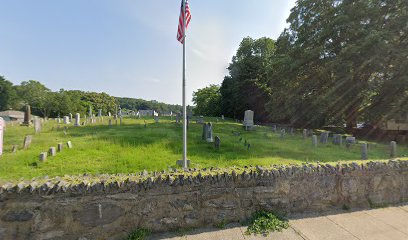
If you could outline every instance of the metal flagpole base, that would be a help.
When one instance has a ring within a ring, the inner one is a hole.
[[[178,166],[184,167],[184,160],[177,160],[176,163]],[[190,160],[187,160],[187,165],[189,168],[190,164]]]

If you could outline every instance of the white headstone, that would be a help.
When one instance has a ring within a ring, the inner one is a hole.
[[[102,109],[98,109],[98,117],[102,117]]]
[[[5,123],[4,119],[0,117],[0,156],[2,155],[3,151],[3,135],[5,127]]]
[[[244,127],[248,127],[250,128],[254,126],[254,122],[253,120],[254,116],[254,112],[251,110],[247,110],[246,112],[245,110],[244,121],[243,123]]]
[[[70,122],[69,117],[68,116],[64,116],[63,120],[64,118],[64,124],[69,124]]]
[[[42,123],[39,117],[34,117],[33,123],[34,122],[35,133],[37,133],[41,132],[42,124]]]
[[[80,114],[78,113],[76,113],[75,123],[74,126],[80,126]]]

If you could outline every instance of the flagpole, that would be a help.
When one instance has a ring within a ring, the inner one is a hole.
[[[185,69],[186,71],[186,52],[185,54],[186,45],[186,0],[183,0],[183,11],[184,15],[183,20],[183,75],[182,90],[183,118],[183,164],[185,169],[189,168],[188,167],[187,160],[187,113],[185,99],[186,78]]]

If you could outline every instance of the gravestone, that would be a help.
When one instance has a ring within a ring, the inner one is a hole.
[[[4,119],[0,117],[0,157],[3,153],[3,138],[5,126],[5,123]]]
[[[390,157],[392,158],[396,158],[397,156],[397,143],[395,141],[391,141],[390,144]]]
[[[67,146],[70,150],[72,147],[72,142],[70,141],[67,142]]]
[[[73,117],[72,113],[69,113],[70,122],[73,122]]]
[[[334,134],[333,137],[333,144],[336,145],[342,145],[342,135],[340,134]]]
[[[280,134],[280,138],[283,139],[285,137],[286,131],[285,129],[281,129]]]
[[[102,109],[98,109],[98,117],[102,117]]]
[[[34,117],[34,125],[35,133],[37,133],[41,132],[42,126],[42,125],[41,121],[39,117]]]
[[[28,149],[30,147],[32,140],[32,136],[30,135],[26,135],[28,136],[25,136],[23,145],[23,149]]]
[[[108,122],[109,126],[112,126],[112,119],[110,119],[108,120],[109,124]]]
[[[31,123],[31,109],[30,105],[26,105],[26,108],[24,116],[24,121],[22,125],[27,126],[29,126]]]
[[[50,147],[49,150],[49,155],[52,156],[56,156],[56,148],[54,147]]]
[[[108,116],[110,119],[112,115],[111,112],[108,112]]]
[[[176,118],[176,123],[180,123],[180,115],[181,114],[177,113]]]
[[[123,121],[121,114],[119,120],[120,118],[120,125],[122,125],[122,119]]]
[[[93,115],[91,106],[89,106],[88,114],[90,118],[92,118],[92,114]]]
[[[200,124],[204,124],[204,117],[203,116],[199,116],[197,123]]]
[[[213,142],[214,140],[213,138],[212,125],[211,123],[208,123],[207,126],[206,141],[209,142]]]
[[[159,116],[154,116],[155,123],[159,123]]]
[[[13,145],[12,148],[12,153],[16,153],[18,149],[18,145]],[[0,155],[1,155],[1,154],[0,153]]]
[[[362,143],[361,146],[361,159],[363,160],[367,160],[368,158],[368,152],[367,143]]]
[[[320,136],[320,143],[326,144],[327,142],[328,144],[328,140],[329,132],[322,132]]]
[[[317,147],[318,143],[317,136],[316,135],[312,135],[312,143],[314,147]]]
[[[275,132],[277,131],[277,125],[273,125],[272,127],[272,131]]]
[[[78,113],[76,113],[75,122],[74,126],[80,126],[80,114]]]
[[[220,139],[217,135],[215,138],[215,148],[218,149],[220,148]]]
[[[225,119],[224,115],[221,115],[221,119],[224,120],[225,120]]]
[[[244,126],[246,130],[252,130],[254,127],[254,122],[253,120],[254,116],[254,112],[251,110],[246,110],[244,114],[244,119],[243,126]]]
[[[62,143],[58,143],[57,148],[58,152],[62,152],[63,148],[63,144]]]
[[[69,118],[68,116],[64,116],[63,121],[64,119],[64,124],[69,124],[70,123]]]
[[[303,129],[303,139],[306,139],[308,136],[308,130],[307,129]]]
[[[356,138],[354,137],[346,137],[345,142],[347,144],[356,144]]]
[[[207,138],[207,131],[208,125],[207,124],[203,124],[202,136],[202,140],[206,140]]]
[[[39,160],[42,162],[46,161],[47,159],[47,152],[41,152],[39,156]]]

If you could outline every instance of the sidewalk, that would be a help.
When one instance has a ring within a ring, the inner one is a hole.
[[[402,205],[387,208],[349,212],[343,211],[333,212],[323,215],[300,215],[292,216],[289,221],[290,227],[282,232],[272,233],[267,236],[249,236],[244,234],[246,229],[238,224],[229,224],[226,229],[208,228],[204,228],[193,230],[184,234],[182,233],[173,233],[155,234],[149,237],[149,239],[189,240],[251,240],[267,240],[271,239],[278,240],[352,240],[360,239],[375,240],[408,240],[408,205]]]

